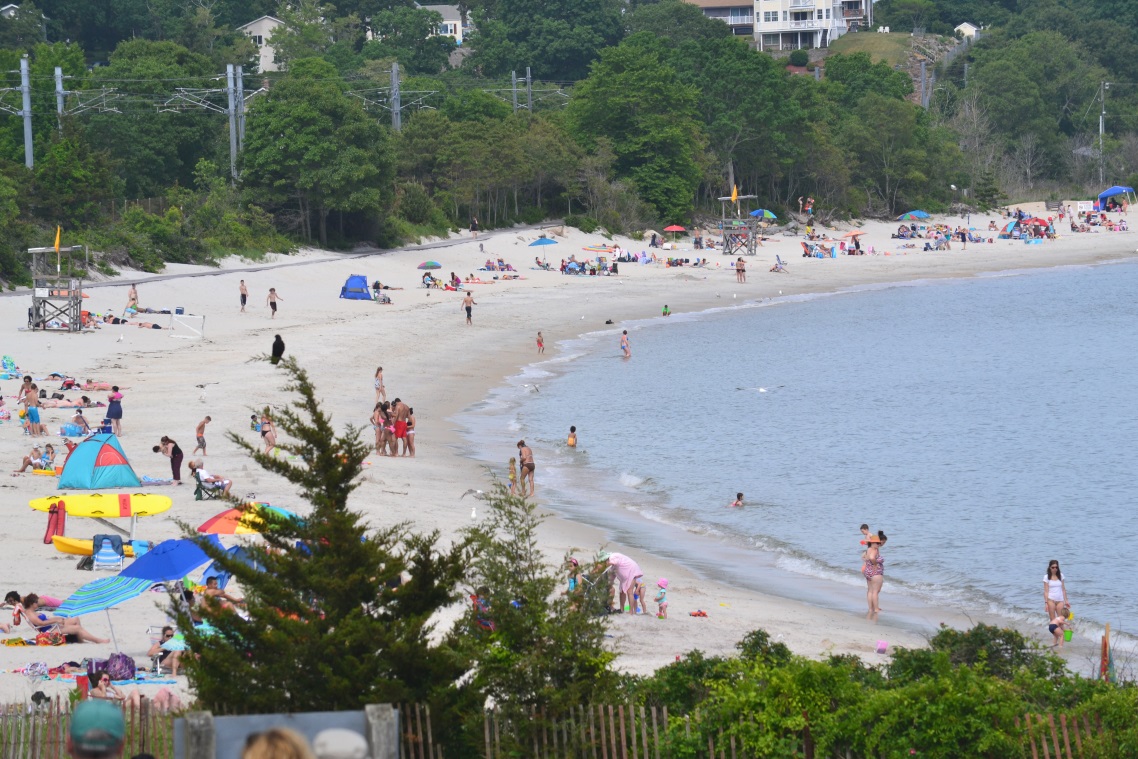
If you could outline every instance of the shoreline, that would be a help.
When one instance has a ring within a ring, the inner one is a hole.
[[[127,386],[122,443],[138,475],[165,475],[169,463],[148,449],[163,433],[192,444],[192,428],[204,414],[211,414],[209,468],[235,480],[234,491],[295,508],[297,499],[287,483],[252,466],[221,434],[228,429],[248,436],[248,410],[285,399],[271,367],[247,359],[268,350],[274,334],[283,334],[289,350],[308,369],[336,425],[364,425],[373,400],[371,373],[382,364],[389,392],[418,407],[418,458],[395,460],[371,457],[351,503],[375,524],[410,521],[423,532],[438,529],[446,540],[469,521],[469,507],[458,495],[486,478],[481,464],[465,455],[468,445],[457,420],[534,360],[534,334],[541,329],[550,348],[543,360],[561,357],[561,343],[582,333],[654,316],[665,301],[676,314],[721,307],[728,295],[742,304],[771,297],[838,292],[846,288],[1135,258],[1133,237],[1122,233],[1066,238],[1044,246],[993,244],[937,253],[816,260],[793,258],[798,239],[776,239],[749,260],[748,284],[736,285],[726,257],[715,253],[711,270],[622,265],[619,278],[570,277],[528,269],[536,229],[513,229],[449,242],[442,273],[473,271],[487,255],[502,256],[519,268],[525,280],[475,286],[474,327],[464,327],[457,294],[418,288],[420,247],[255,271],[205,269],[209,276],[148,281],[140,287],[141,303],[157,307],[178,304],[211,318],[207,340],[173,340],[180,333],[113,327],[79,335],[20,332],[27,303],[18,297],[0,298],[0,315],[13,330],[5,352],[38,378],[53,370]],[[926,637],[885,613],[876,625],[853,613],[704,580],[701,575],[656,552],[626,549],[649,576],[668,575],[674,612],[668,621],[616,614],[610,630],[621,670],[645,674],[697,645],[709,655],[730,654],[743,635],[759,626],[800,654],[855,653],[871,663],[887,659],[874,653],[877,640],[910,647],[923,645]],[[9,490],[8,550],[2,564],[9,589],[64,597],[94,576],[74,571],[74,561],[42,543],[44,516],[25,507],[29,499],[55,492],[51,479],[25,475],[2,482]],[[175,500],[169,514],[140,521],[140,535],[153,541],[179,535],[175,518],[195,526],[219,509],[192,500],[192,487],[156,489]],[[146,626],[163,621],[152,599],[143,597],[110,611],[123,651],[144,661]],[[555,564],[569,547],[593,551],[605,539],[603,530],[554,516],[540,530],[542,548]],[[0,670],[9,671],[30,661],[106,657],[110,646],[86,645],[43,651],[36,648],[0,648]],[[347,275],[359,273],[405,289],[393,291],[394,306],[339,300],[336,296]],[[121,308],[131,277],[94,288],[87,306],[96,311]],[[7,461],[18,462],[30,445],[16,424],[0,424],[0,448]],[[23,700],[50,682],[31,686],[20,674],[0,676],[0,701]],[[556,261],[599,239],[569,228],[549,255]],[[271,321],[261,299],[272,285],[284,299],[278,317]],[[249,313],[237,314],[236,286],[242,276],[251,290]],[[83,537],[102,529],[82,519],[69,519],[66,534]],[[1086,643],[1064,649],[1074,668],[1098,645]],[[789,275],[766,272],[776,252],[788,262]],[[109,631],[103,614],[82,621],[99,636]],[[539,502],[547,512],[557,507],[542,499],[541,450],[537,448]],[[926,616],[927,630],[952,617],[934,609]],[[44,422],[54,430],[65,417],[61,410],[48,410]],[[869,235],[888,237],[890,224],[869,223]],[[440,631],[462,610],[458,604],[438,621]],[[708,610],[710,619],[687,617],[688,608]],[[635,251],[644,246],[622,238],[618,242]],[[862,602],[860,589],[851,589],[852,605]],[[505,461],[511,452],[486,452]]]

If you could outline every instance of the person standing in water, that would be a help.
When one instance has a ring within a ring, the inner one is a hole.
[[[577,434],[575,426],[571,426],[568,434],[567,443],[568,447],[575,448],[577,447]]]
[[[521,467],[521,479],[519,495],[526,497],[525,484],[527,476],[530,484],[530,490],[528,495],[532,497],[535,491],[534,477],[535,467],[532,450],[526,444],[524,440],[519,440],[517,444]]]
[[[537,334],[537,351],[540,355],[544,353],[544,341],[543,336],[540,330]]]
[[[631,358],[631,348],[627,330],[623,330],[620,345],[623,354],[625,358]]]

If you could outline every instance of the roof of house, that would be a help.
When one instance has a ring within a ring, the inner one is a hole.
[[[446,20],[459,20],[461,15],[457,5],[440,4],[420,5],[419,8],[438,13]]]
[[[15,4],[8,4],[0,7],[0,13],[6,12],[10,10],[14,11],[19,10],[19,5]]]
[[[243,30],[254,25],[263,20],[267,19],[274,22],[278,25],[285,23],[283,21],[270,15],[264,15],[247,23],[237,27],[237,30]]]
[[[977,25],[973,24],[970,22],[963,22],[956,26],[953,30],[959,30],[965,27],[969,27],[974,30],[978,30],[981,28]]]
[[[685,0],[685,1],[702,9],[717,8],[734,8],[743,7],[754,10],[754,2],[745,2],[738,0]]]

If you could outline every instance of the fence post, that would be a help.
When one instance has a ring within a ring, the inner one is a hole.
[[[185,756],[197,759],[216,759],[215,738],[215,728],[212,715],[208,710],[203,712],[192,712],[185,715],[184,752]]]
[[[367,724],[369,746],[373,759],[399,759],[399,718],[398,713],[391,704],[370,704],[365,706],[365,717]],[[198,756],[192,753],[187,756]]]

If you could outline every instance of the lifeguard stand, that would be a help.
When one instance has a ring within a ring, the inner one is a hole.
[[[725,255],[737,256],[741,255],[754,256],[761,233],[760,225],[761,219],[749,216],[749,210],[743,214],[739,201],[754,199],[757,195],[737,195],[719,198],[722,208],[721,220],[719,226],[722,239],[721,251]]]
[[[33,295],[28,324],[30,330],[79,332],[82,328],[82,278],[73,276],[72,257],[74,253],[85,252],[86,248],[81,245],[61,248],[47,247],[27,249],[32,256]],[[56,254],[56,266],[53,276],[50,265],[50,253]],[[62,258],[66,254],[68,274],[62,275]],[[65,326],[51,327],[47,325],[56,321]]]

